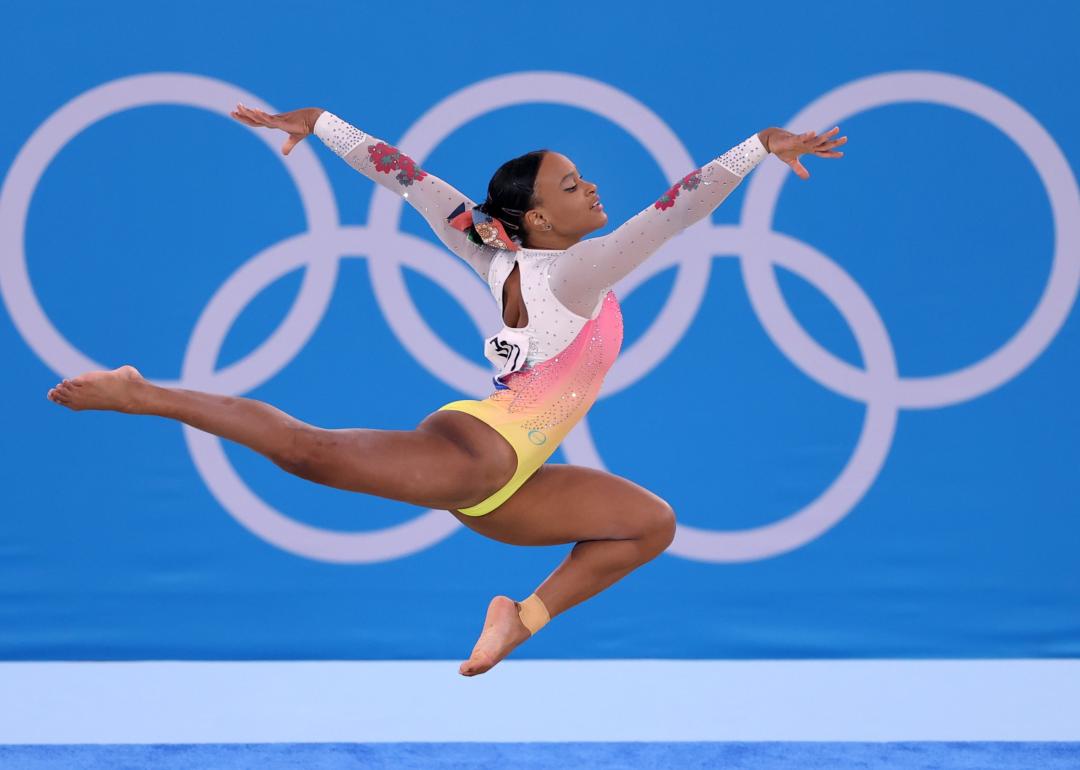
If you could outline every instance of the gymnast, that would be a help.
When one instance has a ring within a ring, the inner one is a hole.
[[[290,473],[319,484],[448,511],[467,527],[498,542],[528,546],[575,544],[563,562],[521,603],[501,594],[491,599],[478,641],[458,672],[469,677],[489,670],[555,616],[596,594],[663,552],[675,537],[675,515],[666,500],[623,477],[591,468],[545,462],[592,405],[620,349],[623,332],[620,305],[611,287],[679,231],[710,215],[768,153],[775,155],[804,180],[810,176],[798,157],[841,158],[839,130],[794,134],[774,126],[764,129],[672,184],[656,201],[606,236],[584,239],[608,223],[596,183],[584,179],[571,159],[551,150],[534,150],[504,163],[490,179],[486,201],[478,205],[395,148],[326,111],[312,107],[274,115],[238,104],[231,116],[245,125],[285,131],[283,155],[312,133],[358,172],[400,195],[422,215],[444,245],[464,261],[488,284],[505,326],[485,341],[484,354],[494,366],[493,391],[483,400],[454,400],[426,416],[414,430],[320,429],[260,401],[153,385],[131,365],[66,379],[48,391],[48,399],[74,410],[104,410],[166,417],[247,446]]]

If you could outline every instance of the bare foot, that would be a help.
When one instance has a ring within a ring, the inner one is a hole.
[[[131,366],[123,366],[115,370],[89,372],[72,379],[66,379],[48,391],[47,396],[50,400],[77,411],[86,410],[109,410],[125,412],[134,411],[135,402],[134,391],[137,386],[145,381],[137,369]]]
[[[468,660],[460,665],[459,671],[462,675],[471,676],[484,673],[506,657],[515,648],[531,636],[529,630],[520,620],[518,604],[507,596],[497,596],[490,602],[482,632]]]

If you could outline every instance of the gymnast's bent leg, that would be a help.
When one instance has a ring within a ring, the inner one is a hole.
[[[427,507],[445,509],[475,504],[499,484],[498,466],[479,457],[446,435],[430,430],[399,431],[364,429],[327,430],[311,426],[266,403],[246,398],[216,395],[177,388],[159,387],[145,380],[132,366],[106,372],[93,372],[63,382],[48,392],[49,399],[75,410],[94,409],[162,416],[247,446],[294,475],[332,487],[380,496]]]
[[[490,538],[510,544],[539,546],[576,543],[564,560],[526,599],[516,602],[508,596],[497,596],[490,601],[482,632],[468,660],[461,664],[459,672],[467,677],[486,672],[555,616],[599,593],[661,553],[671,544],[676,530],[675,515],[670,505],[652,492],[628,480],[600,470],[564,464],[546,464],[501,507],[485,517],[458,517],[466,526]]]

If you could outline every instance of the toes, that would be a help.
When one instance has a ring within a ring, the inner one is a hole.
[[[469,660],[462,664],[461,671],[464,675],[471,676],[483,673],[492,668],[494,664],[484,659],[479,659],[472,656]]]
[[[65,380],[51,388],[47,393],[47,398],[55,403],[73,408],[73,393],[71,389],[70,381]]]
[[[476,668],[475,659],[472,655],[468,660],[462,662],[459,668],[460,673],[467,675],[475,673]]]

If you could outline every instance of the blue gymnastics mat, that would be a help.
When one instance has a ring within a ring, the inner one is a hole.
[[[664,768],[724,768],[728,770],[825,770],[914,768],[960,770],[993,768],[997,770],[1074,770],[1080,767],[1080,743],[1070,742],[684,742],[662,743],[632,742],[608,743],[454,743],[316,744],[166,744],[138,745],[40,745],[0,746],[0,767],[24,770],[106,770],[150,768],[157,770],[202,770],[206,768],[275,770],[300,767],[310,770],[352,768],[404,770],[502,768],[521,770],[575,767],[645,770]]]

